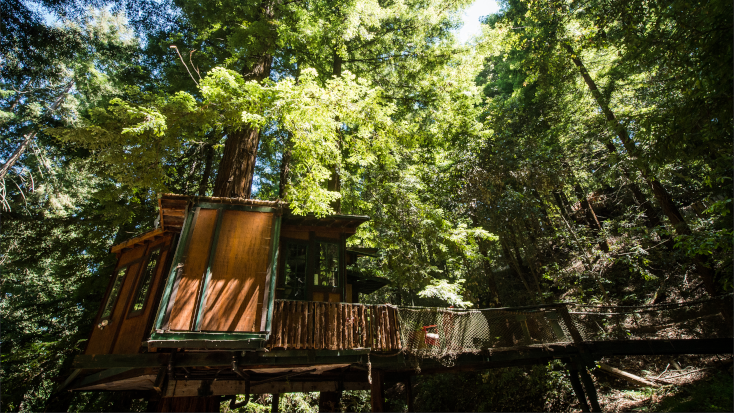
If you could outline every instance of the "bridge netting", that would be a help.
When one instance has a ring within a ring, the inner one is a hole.
[[[721,338],[733,336],[731,326],[726,322],[722,312],[732,308],[732,295],[686,302],[645,306],[609,306],[566,303],[499,309],[472,309],[399,307],[400,331],[403,351],[419,357],[427,357],[439,359],[453,358],[462,353],[478,353],[484,350],[526,346],[530,345],[605,340]]]

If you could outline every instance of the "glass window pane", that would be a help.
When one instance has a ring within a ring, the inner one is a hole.
[[[306,265],[307,245],[299,243],[286,243],[285,262],[284,298],[291,300],[305,300],[305,295]]]
[[[331,287],[339,287],[338,276],[338,245],[329,243],[318,243],[318,253],[317,257],[316,270],[314,274],[314,286]]]
[[[122,283],[129,267],[125,267],[118,270],[111,290],[103,311],[102,319],[108,319],[111,317],[113,309],[116,299],[119,294]]]
[[[142,278],[139,285],[131,311],[132,312],[142,311],[155,274],[154,275],[160,256],[160,248],[151,253]]]

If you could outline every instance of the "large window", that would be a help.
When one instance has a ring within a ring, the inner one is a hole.
[[[124,267],[117,270],[112,288],[109,295],[102,314],[102,320],[110,320],[113,310],[121,289],[122,283],[128,270],[128,267]]]
[[[285,244],[284,275],[284,291],[283,298],[290,300],[306,300],[306,276],[307,254],[308,245],[304,243],[288,242]]]
[[[138,315],[142,313],[147,300],[159,261],[161,252],[160,247],[150,253],[145,269],[139,282],[136,294],[130,312],[130,316]]]
[[[338,253],[339,249],[337,244],[321,242],[317,242],[318,253],[316,259],[316,270],[314,274],[314,285],[321,287],[339,287],[338,266]]]

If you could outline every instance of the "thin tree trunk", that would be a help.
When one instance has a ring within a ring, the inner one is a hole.
[[[638,149],[630,137],[626,129],[617,119],[604,99],[583,63],[570,45],[562,44],[570,55],[571,59],[578,68],[580,73],[600,108],[601,108],[607,120],[619,137],[632,162],[640,171],[644,180],[649,184],[652,189],[654,197],[658,200],[665,214],[670,221],[678,235],[691,235],[691,230],[671,196],[658,180],[651,174],[648,167],[643,162]],[[711,266],[709,258],[699,254],[694,257],[697,271],[703,282],[707,293],[713,296],[718,295],[719,291],[714,279],[714,272]],[[606,142],[607,148],[616,152],[616,147],[610,142]]]
[[[541,211],[541,218],[544,228],[547,228],[552,234],[555,229],[553,227],[548,214],[547,209],[542,198],[539,193],[536,189],[532,188],[531,191],[534,197],[538,202],[539,207]]]
[[[333,165],[332,173],[327,185],[327,189],[332,192],[340,193],[341,189],[341,181],[339,172],[339,164],[338,162]],[[341,77],[342,73],[342,57],[340,56],[335,48],[333,52],[333,64],[332,68],[334,77]],[[330,204],[336,214],[341,214],[341,199],[337,198]],[[342,149],[342,134],[341,129],[337,128],[338,147],[341,152]],[[339,117],[337,117],[335,121],[339,122]]]
[[[205,153],[205,160],[204,169],[199,186],[198,193],[199,196],[205,196],[209,185],[209,181],[211,173],[213,158],[214,153],[212,145],[206,144],[204,149]]]
[[[642,192],[639,186],[633,181],[626,169],[623,169],[623,174],[628,182],[628,186],[635,200],[645,212],[647,225],[650,229],[659,226],[661,223],[659,215],[649,200]]]
[[[561,213],[562,217],[566,220],[571,221],[570,213],[568,209],[566,204],[563,199],[561,195],[563,194],[562,191],[558,190],[557,191],[553,191],[552,193]]]
[[[287,199],[287,186],[290,179],[290,165],[292,153],[291,150],[291,135],[292,134],[288,133],[285,140],[283,152],[281,160],[280,174],[279,187],[279,199]]]
[[[37,134],[36,130],[24,136],[24,139],[5,163],[0,170],[0,181],[2,181],[11,167],[18,161]],[[47,115],[53,114],[63,103],[66,97],[74,85],[74,81],[70,81],[66,86],[61,94],[57,98],[49,109]]]
[[[489,250],[487,241],[479,241],[479,252],[483,259],[483,266],[490,297],[490,306],[495,307],[501,307],[501,302],[499,296],[495,275],[491,267],[491,263],[489,259]]]
[[[581,207],[584,211],[588,225],[596,236],[602,234],[603,230],[592,206],[580,185],[577,182],[574,187],[577,197],[580,201]],[[609,246],[605,238],[600,240],[598,245],[602,251],[609,252]]]
[[[538,255],[537,242],[532,226],[527,221],[523,221],[523,225],[525,229],[526,238],[522,244],[520,241],[519,236],[515,235],[516,251],[518,251],[518,245],[524,245],[527,252],[525,262],[527,263],[527,267],[533,278],[538,293],[542,292],[541,291],[539,279],[540,267],[540,260]],[[514,234],[523,234],[518,227]]]
[[[522,282],[528,292],[532,294],[532,290],[530,288],[524,277],[521,269],[517,261],[513,256],[509,248],[504,240],[500,236],[500,243],[502,247],[504,257],[506,262],[515,272],[518,277]]]

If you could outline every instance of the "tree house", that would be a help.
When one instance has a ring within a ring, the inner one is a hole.
[[[322,218],[290,215],[282,202],[196,197],[166,194],[159,198],[161,227],[111,248],[117,254],[118,262],[84,354],[135,354],[148,349],[179,348],[256,349],[266,347],[273,327],[275,299],[330,303],[354,303],[360,292],[369,293],[386,284],[385,280],[362,276],[346,268],[361,255],[372,255],[376,251],[368,249],[348,249],[345,242],[368,217],[348,215],[335,215]]]

